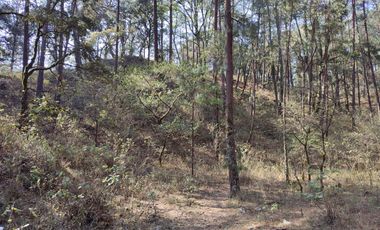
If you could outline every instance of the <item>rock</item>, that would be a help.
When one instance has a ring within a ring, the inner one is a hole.
[[[245,208],[241,207],[242,208],[239,208],[240,213],[244,214],[245,213],[247,212]]]
[[[292,222],[285,220],[287,219],[283,219],[283,220],[282,224],[285,225],[290,225],[291,223]]]

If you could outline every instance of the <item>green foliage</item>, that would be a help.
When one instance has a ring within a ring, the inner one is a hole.
[[[241,171],[247,170],[248,169],[248,165],[247,162],[244,162],[248,159],[248,155],[250,151],[251,146],[244,144],[246,145],[238,145],[236,151],[237,154],[236,154],[238,166],[238,170]]]
[[[314,201],[323,199],[324,195],[324,191],[321,191],[320,186],[319,179],[317,176],[316,179],[310,181],[307,185],[309,189],[309,191],[302,194],[303,195],[305,199],[309,200],[313,200]]]
[[[65,109],[58,105],[56,102],[49,98],[45,97],[44,97],[40,99],[36,99],[36,100],[32,107],[30,111],[29,120],[29,122],[32,127],[31,126],[31,131],[35,131],[43,133],[47,133],[52,132],[56,124],[57,120],[57,118],[60,114],[65,112]]]

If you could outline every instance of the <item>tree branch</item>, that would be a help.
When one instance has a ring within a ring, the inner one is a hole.
[[[66,54],[60,59],[53,63],[48,67],[35,67],[30,70],[31,74],[32,73],[36,71],[43,70],[43,71],[52,69],[53,68],[63,61],[64,59],[72,54],[73,54],[73,50],[72,52]]]
[[[20,14],[22,13],[12,12],[0,12],[0,16],[5,15],[14,15],[19,17],[23,17],[26,15]]]

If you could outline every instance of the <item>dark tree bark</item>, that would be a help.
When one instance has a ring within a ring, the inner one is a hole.
[[[59,103],[61,103],[61,91],[63,88],[63,81],[64,75],[63,77],[64,71],[64,63],[63,59],[64,53],[64,32],[62,31],[58,31],[59,35],[58,36],[58,56],[57,60],[63,60],[61,61],[60,61],[57,67],[58,80],[57,85],[57,92],[55,97],[55,101],[56,101]],[[64,0],[61,0],[60,3],[60,14],[61,20],[64,20]]]
[[[367,63],[365,55],[363,53],[363,61],[362,59],[363,67],[363,74],[365,82],[365,86],[367,98],[370,114],[371,113],[373,112],[373,109],[371,97],[369,86],[368,78],[368,74]]]
[[[19,34],[17,32],[13,32],[12,46],[11,57],[11,64],[10,66],[11,70],[11,74],[13,77],[14,65],[15,61],[16,61],[15,57],[17,52],[17,46]],[[17,17],[16,22],[17,25],[19,20],[19,19]]]
[[[191,176],[195,177],[195,89],[193,89],[192,96],[191,114]]]
[[[371,73],[372,81],[374,85],[375,90],[375,94],[377,105],[378,114],[380,115],[380,98],[378,90],[377,82],[373,64],[372,59],[371,53],[369,47],[369,43],[368,28],[367,21],[366,4],[365,0],[363,2],[364,26],[366,39],[367,49],[367,56]]]
[[[160,21],[160,37],[159,39],[160,43],[159,41],[160,49],[160,61],[163,61],[165,59],[164,48],[164,19],[161,14]],[[163,4],[163,0],[161,0],[160,3],[162,6]]]
[[[311,47],[308,51],[308,60],[309,64],[308,71],[309,84],[308,95],[308,114],[311,114],[313,106],[313,96],[314,98],[313,89],[313,84],[314,76],[313,72],[314,68],[314,54],[315,48],[314,50],[314,45],[316,41],[316,32],[317,22],[315,18],[312,19],[311,39]]]
[[[220,129],[219,114],[220,110],[219,105],[218,103],[215,104],[214,113],[215,128],[214,133],[214,146],[215,156],[218,161],[219,158],[219,139]],[[214,34],[214,38],[215,44],[217,40],[218,26],[218,20],[219,4],[219,0],[214,0],[214,19],[213,26]],[[214,56],[213,65],[213,76],[214,84],[216,88],[217,89],[218,83],[218,59],[217,55]],[[215,91],[215,99],[218,101],[220,96],[218,90],[216,90]]]
[[[329,48],[331,40],[330,33],[330,28],[331,27],[327,26],[324,34],[325,38],[325,44],[323,52],[323,69],[321,74],[322,96],[322,105],[320,119],[320,123],[321,137],[322,147],[321,162],[319,166],[320,176],[319,174],[320,186],[321,192],[324,188],[324,169],[327,158],[326,143],[328,135],[328,131],[330,124],[331,120],[329,120],[328,101],[328,92],[329,84],[328,86],[329,80],[328,72],[329,52]],[[330,21],[330,12],[327,12],[326,19],[327,25]]]
[[[234,115],[233,82],[233,29],[231,11],[231,0],[225,0],[225,25],[227,37],[226,38],[226,44],[225,48],[226,56],[226,115],[227,134],[226,136],[227,142],[227,160],[229,171],[230,195],[232,197],[236,196],[240,190],[239,179],[239,175],[236,158],[235,134],[234,125],[234,120],[233,113]]]
[[[158,19],[157,4],[157,0],[154,0],[153,3],[153,26],[154,44],[154,59],[157,63],[160,59],[159,49],[158,42]]]
[[[38,63],[38,66],[43,68],[45,64],[45,57],[47,42],[48,23],[46,22],[43,27],[42,31],[42,35],[40,51],[40,55]],[[36,95],[39,99],[40,98],[43,96],[44,86],[43,84],[44,80],[44,72],[43,70],[39,70],[38,75],[36,89]],[[47,4],[46,9],[48,12],[50,10],[50,6],[51,2],[52,1],[48,0]]]
[[[74,49],[74,55],[76,66],[76,70],[79,75],[81,75],[82,60],[81,49],[80,34],[79,36],[78,28],[73,28],[73,33]],[[73,15],[75,15],[77,10],[77,0],[73,0],[72,6],[73,8]]]
[[[276,3],[275,8],[275,18],[277,31],[278,49],[278,54],[279,72],[278,70],[280,85],[280,90],[279,95],[280,93],[280,98],[281,104],[284,102],[285,97],[284,96],[284,86],[286,86],[286,84],[283,84],[283,81],[285,81],[284,76],[284,71],[282,45],[282,41],[281,36],[282,38],[281,23],[281,16],[279,13],[278,7],[278,3]],[[280,106],[281,107],[282,105],[280,105]]]
[[[271,66],[270,73],[273,85],[275,98],[276,110],[277,114],[279,114],[280,110],[280,106],[277,83],[276,71],[274,62],[272,59],[271,64]],[[272,28],[271,17],[271,11],[269,7],[269,5],[267,5],[268,22],[269,38],[269,44],[271,48],[271,53],[273,50],[273,42],[272,33],[271,26]]]
[[[173,0],[170,0],[169,7],[169,62],[172,63],[173,59],[173,44],[172,46],[173,40]]]
[[[355,121],[354,116],[356,108],[356,59],[355,55],[356,55],[356,11],[356,0],[352,0],[352,51],[353,55],[352,60],[352,108],[351,113],[352,111],[352,126],[355,126]],[[357,92],[359,95],[360,93],[361,92]]]
[[[344,91],[345,95],[345,107],[348,113],[350,111],[349,106],[349,93],[347,80],[346,71],[344,71],[343,74]]]
[[[119,58],[119,31],[120,25],[119,27],[120,21],[120,0],[117,0],[116,19],[116,40],[115,51],[115,55],[114,72],[116,73],[118,72]]]
[[[23,69],[25,69],[28,64],[29,54],[29,22],[26,18],[24,21],[24,32],[23,37],[24,35],[23,48]],[[31,0],[25,0],[24,11],[24,15],[27,16],[29,15],[30,1]]]

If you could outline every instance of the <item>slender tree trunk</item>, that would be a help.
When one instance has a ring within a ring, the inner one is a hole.
[[[271,68],[270,73],[273,84],[274,91],[275,97],[276,110],[277,114],[278,115],[280,111],[280,103],[278,97],[277,80],[275,66],[273,59],[271,62]],[[268,20],[269,40],[269,44],[271,48],[271,54],[273,51],[273,45],[272,32],[271,27],[272,29],[271,20],[271,11],[269,7],[269,5],[267,5]]]
[[[63,88],[63,81],[64,63],[63,59],[64,51],[64,31],[59,31],[58,42],[58,59],[56,60],[60,60],[60,62],[57,67],[58,80],[57,85],[57,93],[55,97],[55,101],[56,101],[59,103],[61,103],[61,92]],[[60,14],[61,20],[63,20],[64,14],[64,0],[61,0],[60,9]]]
[[[12,45],[11,58],[11,64],[10,66],[11,70],[11,76],[13,76],[14,70],[15,57],[16,56],[17,48],[18,35],[15,31],[15,33],[13,33]],[[18,23],[18,19],[16,19],[16,23]]]
[[[23,52],[23,69],[25,69],[28,63],[29,53],[29,22],[26,18],[26,20],[24,20],[24,32],[23,37],[24,35]],[[25,0],[24,13],[25,16],[28,16],[29,14],[30,0]]]
[[[252,81],[251,98],[252,98],[250,116],[251,120],[249,137],[247,143],[251,143],[253,138],[254,122],[254,118],[256,110],[256,95],[257,77],[257,62],[255,59],[252,64]]]
[[[157,0],[153,0],[153,25],[154,43],[154,59],[157,63],[159,61],[160,57],[159,53],[158,40],[158,19],[157,4]]]
[[[377,104],[377,108],[379,116],[380,116],[380,98],[378,90],[377,82],[373,64],[372,60],[371,51],[370,53],[369,43],[368,28],[367,21],[366,4],[365,0],[363,2],[364,24],[365,32],[365,34],[367,46],[367,56],[369,64],[370,69],[371,71],[372,81],[374,85],[375,91],[375,95]]]
[[[289,22],[290,23],[286,23],[286,28],[288,36],[286,46],[286,79],[283,79],[283,111],[282,116],[283,128],[282,132],[283,138],[283,144],[284,164],[284,168],[286,184],[290,182],[289,173],[289,162],[287,144],[287,133],[286,128],[287,130],[286,113],[286,95],[288,95],[288,101],[289,99],[289,89],[291,73],[290,58],[290,43],[291,37],[290,26],[292,22],[292,16],[291,16]],[[291,15],[293,10],[293,5],[291,5]]]
[[[368,76],[367,63],[366,58],[364,54],[363,52],[363,74],[365,82],[367,98],[370,114],[371,113],[373,112],[373,108],[371,98],[369,86],[368,80]]]
[[[335,106],[339,108],[341,107],[340,100],[340,79],[338,73],[336,73],[335,91]]]
[[[227,141],[227,160],[229,171],[230,195],[232,197],[236,196],[240,192],[239,178],[239,174],[237,165],[235,139],[234,120],[233,113],[234,115],[233,82],[233,29],[231,11],[231,0],[225,0],[225,21],[226,35],[227,33],[225,52],[226,50],[226,63],[227,67],[226,74],[226,115],[227,133],[226,137]]]
[[[189,62],[189,47],[190,49],[189,44],[188,32],[187,17],[185,17],[185,32],[186,48],[186,62]]]
[[[117,0],[117,4],[116,21],[116,36],[115,53],[114,71],[116,73],[118,72],[119,58],[119,33],[120,15],[120,0]]]
[[[169,7],[169,62],[172,63],[173,59],[173,49],[172,45],[173,41],[173,0],[170,0]]]
[[[28,113],[28,99],[29,95],[28,90],[28,79],[30,75],[26,73],[28,72],[27,71],[29,56],[29,24],[28,20],[24,20],[24,32],[23,37],[24,35],[23,52],[23,56],[22,87],[22,91],[21,108],[19,125],[19,129],[23,127],[27,121]],[[29,15],[30,0],[25,0],[24,11],[24,15],[27,16]]]
[[[281,21],[278,8],[278,3],[276,3],[275,10],[275,15],[277,32],[278,48],[278,56],[279,70],[278,75],[279,73],[280,89],[280,93],[279,91],[281,104],[283,103],[284,97],[283,98],[284,92],[284,86],[286,86],[286,84],[283,84],[284,78],[284,69],[282,53],[282,41],[281,37],[282,37],[281,25]]]
[[[348,113],[350,111],[349,104],[349,96],[348,87],[346,73],[344,70],[343,75],[344,86],[345,100],[345,107]]]
[[[74,55],[76,66],[76,70],[78,75],[81,76],[82,61],[81,52],[81,45],[80,38],[78,30],[78,28],[73,28],[73,33],[74,51]],[[77,0],[74,0],[72,5],[73,9],[73,14],[74,16],[77,12]]]
[[[313,96],[314,98],[313,89],[313,81],[314,77],[313,73],[314,67],[314,56],[313,52],[314,52],[313,48],[316,40],[315,36],[316,30],[316,23],[317,23],[315,19],[313,19],[312,26],[311,37],[311,41],[312,47],[309,51],[309,59],[310,59],[308,71],[309,81],[308,103],[308,114],[311,114],[313,106]]]
[[[319,177],[320,182],[321,192],[324,188],[324,165],[326,161],[327,157],[326,146],[326,141],[328,133],[328,91],[329,86],[328,85],[329,81],[328,72],[329,50],[330,42],[330,30],[328,26],[324,34],[326,39],[325,44],[323,55],[323,70],[321,78],[322,90],[322,112],[320,120],[321,137],[322,145],[322,160],[320,166],[320,179]],[[326,18],[326,22],[329,23],[330,21],[330,12],[328,12]]]
[[[214,139],[214,148],[216,159],[219,160],[219,142],[220,128],[219,115],[220,111],[219,104],[217,103],[215,104],[214,113],[215,124]],[[218,101],[220,96],[217,88],[218,84],[218,59],[217,55],[214,56],[213,65],[213,74],[215,89],[215,97],[216,101]],[[214,21],[213,25],[214,33],[214,42],[216,43],[218,39],[218,20],[219,4],[219,0],[214,0]]]
[[[150,60],[151,52],[151,27],[148,31],[147,38],[148,36],[147,46],[148,52],[147,56],[148,54],[148,60]]]
[[[192,101],[191,114],[192,112],[191,119],[191,176],[195,177],[195,90],[193,90],[192,95]]]
[[[164,50],[164,27],[163,29],[164,22],[163,24],[164,20],[163,17],[160,17],[160,40],[159,38],[160,44],[160,61],[163,61],[165,59]],[[163,0],[161,0],[160,3],[162,6],[163,4]]]
[[[356,109],[356,94],[355,90],[356,86],[356,42],[356,0],[352,0],[352,51],[353,55],[352,62],[352,111],[351,109],[352,115],[352,126],[355,126],[355,121],[354,117]],[[360,94],[360,92],[356,92],[359,94]]]
[[[47,42],[48,23],[46,22],[44,26],[43,27],[43,31],[40,50],[40,55],[38,63],[39,68],[40,67],[44,67],[45,61],[45,57]],[[36,90],[36,95],[39,99],[40,98],[43,96],[44,86],[44,70],[39,70],[38,74]],[[49,0],[47,2],[46,10],[50,10],[50,7],[51,1]]]

